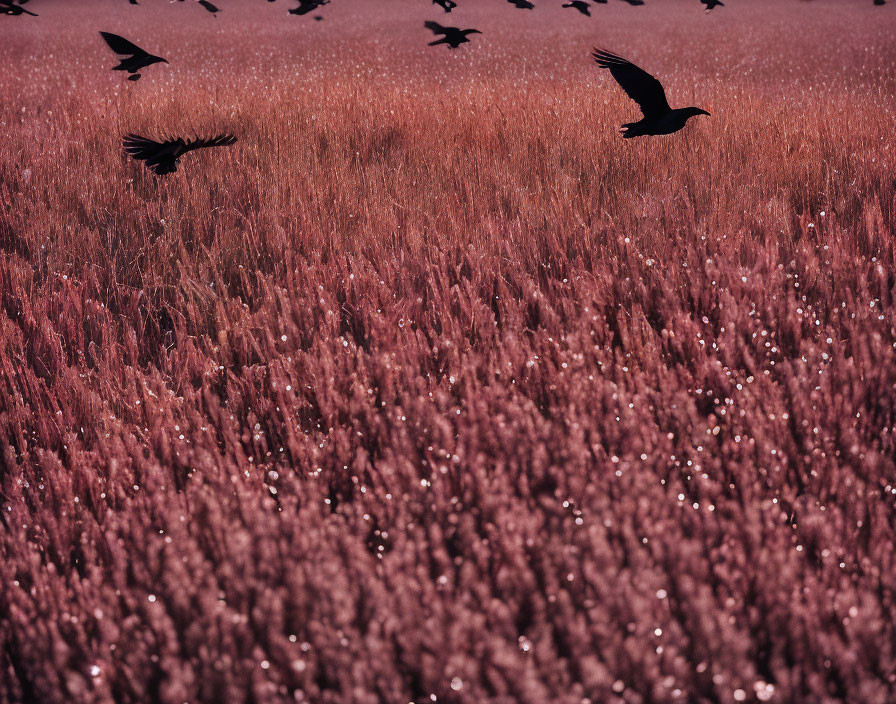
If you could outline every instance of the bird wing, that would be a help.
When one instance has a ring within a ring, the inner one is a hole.
[[[144,160],[152,159],[158,156],[161,150],[174,143],[172,141],[164,142],[159,142],[134,134],[129,134],[123,138],[124,151],[135,159]]]
[[[199,4],[205,8],[210,12],[214,13],[220,11],[219,8],[207,0],[199,0]]]
[[[434,21],[425,21],[424,26],[435,34],[447,34],[447,28]]]
[[[138,55],[147,53],[143,49],[122,37],[116,34],[100,31],[101,35],[113,52],[122,55]]]
[[[224,146],[228,146],[233,144],[238,140],[233,135],[227,134],[223,134],[207,139],[195,139],[186,143],[184,153],[197,149],[204,148]]]
[[[630,98],[638,104],[646,118],[652,118],[661,116],[670,110],[662,85],[655,77],[628,61],[612,53],[595,48],[592,55],[599,66],[610,70],[611,74]]]

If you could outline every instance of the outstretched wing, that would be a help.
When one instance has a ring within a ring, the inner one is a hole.
[[[235,136],[227,134],[218,135],[209,139],[197,139],[187,142],[183,151],[185,153],[196,149],[212,147],[228,146],[234,144],[237,140]]]
[[[183,152],[183,142],[179,140],[170,140],[163,142],[159,142],[134,134],[129,134],[122,139],[125,152],[133,158],[144,161],[149,169],[158,175],[162,175],[175,172],[177,168],[177,159]]]
[[[434,21],[425,21],[424,26],[435,34],[447,34],[447,28]]]
[[[171,142],[159,142],[134,134],[129,134],[123,138],[123,144],[125,152],[135,159],[142,160],[147,160],[155,158],[159,155],[161,151],[172,144]]]
[[[629,97],[637,103],[646,118],[658,118],[670,110],[662,85],[655,77],[628,61],[612,53],[595,48],[592,55],[595,60],[600,67],[609,69],[612,75]]]
[[[148,53],[133,43],[118,35],[111,33],[100,31],[101,35],[113,52],[120,55],[140,55]]]

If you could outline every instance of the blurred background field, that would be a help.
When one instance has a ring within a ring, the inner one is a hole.
[[[732,1],[706,16],[696,0],[655,0],[637,9],[612,0],[587,17],[544,0],[531,13],[497,0],[468,0],[449,15],[423,0],[334,1],[310,18],[287,15],[294,3],[221,0],[217,19],[193,3],[32,0],[39,17],[0,18],[0,420],[0,701],[321,702],[889,702],[896,697],[894,518],[896,495],[896,317],[894,306],[896,15],[867,1]],[[588,56],[595,44],[619,53],[662,79],[672,106],[698,105],[712,112],[673,137],[623,141],[615,130],[638,110]],[[131,131],[154,137],[235,133],[236,146],[185,156],[178,173],[161,180],[122,154],[121,137]],[[97,32],[113,31],[170,60],[128,84]],[[428,46],[427,19],[483,31],[457,51]]]

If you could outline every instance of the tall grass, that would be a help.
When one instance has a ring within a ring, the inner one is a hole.
[[[501,2],[467,3],[446,18],[425,2],[331,3],[319,22],[287,16],[285,3],[229,3],[216,21],[193,4],[44,3],[39,18],[4,18],[0,86],[0,701],[85,702],[567,702],[892,701],[896,697],[894,511],[896,499],[896,318],[894,314],[894,14],[869,2],[737,3],[704,17],[696,1],[598,6],[591,22],[555,4],[524,14]],[[673,105],[700,105],[712,112],[672,138],[622,141],[614,130],[637,110],[587,58],[592,43],[609,47],[662,77]],[[131,130],[151,136],[236,133],[237,146],[185,156],[179,173],[161,180],[121,154],[120,137]],[[124,84],[97,33],[117,31],[172,61]],[[424,18],[484,30],[457,53],[425,46]]]

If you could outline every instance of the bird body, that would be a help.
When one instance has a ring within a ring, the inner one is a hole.
[[[433,4],[438,5],[443,8],[446,13],[450,13],[453,8],[457,7],[457,3],[452,0],[433,0]]]
[[[134,134],[129,134],[123,140],[124,151],[133,158],[146,162],[147,167],[158,176],[176,172],[179,158],[185,154],[196,149],[232,145],[238,140],[232,135],[219,135],[210,139],[196,139],[188,142],[181,138],[159,142]]]
[[[564,8],[573,8],[577,10],[582,14],[590,17],[590,6],[583,0],[572,0],[561,6]]]
[[[528,0],[506,0],[511,4],[513,4],[516,8],[521,9],[527,9],[532,10],[536,7],[533,3]]]
[[[462,29],[455,27],[449,27],[443,26],[436,22],[428,21],[423,25],[437,35],[444,35],[442,39],[439,39],[429,43],[429,46],[444,44],[448,44],[449,48],[454,49],[458,48],[460,44],[469,42],[468,35],[481,32],[475,29]]]
[[[330,0],[299,0],[300,4],[299,7],[289,10],[289,14],[300,15],[308,14],[322,6],[328,4]]]
[[[220,11],[220,9],[208,0],[198,0],[198,3],[209,12],[213,14],[216,18],[216,13]]]
[[[707,111],[694,107],[672,109],[669,105],[662,84],[654,77],[625,59],[607,51],[596,49],[591,54],[599,66],[610,70],[611,74],[630,98],[638,104],[644,116],[643,120],[622,125],[620,130],[625,138],[650,135],[665,135],[674,133],[682,129],[690,118],[697,115],[710,115]]]
[[[100,31],[101,35],[113,52],[122,57],[120,63],[111,69],[117,71],[126,71],[131,74],[127,80],[135,81],[140,78],[140,71],[147,66],[157,63],[168,63],[166,59],[152,55],[126,39],[118,35]]]
[[[700,0],[700,2],[706,6],[706,13],[718,6],[724,6],[724,3],[719,0]]]
[[[37,14],[23,8],[10,2],[4,0],[0,2],[0,14],[4,14],[12,16],[26,14],[32,16],[38,16]]]

